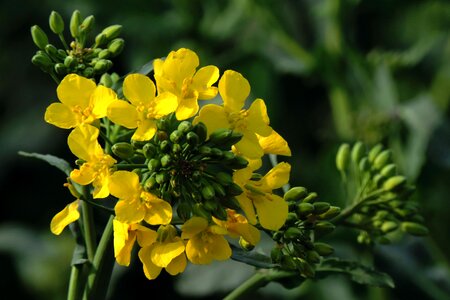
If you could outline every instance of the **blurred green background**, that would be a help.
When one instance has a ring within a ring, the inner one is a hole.
[[[67,132],[45,123],[43,119],[45,108],[56,99],[55,85],[51,78],[32,65],[30,60],[36,50],[29,33],[30,26],[37,24],[49,33],[48,16],[52,10],[58,11],[68,23],[73,10],[78,9],[84,17],[93,14],[96,19],[96,32],[109,25],[122,24],[126,50],[115,60],[114,70],[122,76],[150,61],[180,47],[189,47],[199,54],[201,65],[214,64],[222,71],[233,68],[248,78],[252,87],[251,99],[259,97],[266,101],[272,126],[288,140],[294,156],[282,159],[292,164],[291,184],[304,186],[319,193],[322,200],[338,205],[342,202],[339,175],[334,166],[334,155],[340,143],[361,140],[371,145],[381,142],[392,149],[401,170],[418,188],[413,200],[419,202],[431,235],[425,238],[406,237],[388,246],[377,246],[372,260],[375,266],[393,277],[397,287],[391,290],[361,286],[343,277],[332,277],[316,282],[311,281],[293,290],[287,290],[276,284],[271,284],[251,296],[263,299],[410,299],[450,299],[450,204],[450,123],[449,112],[450,90],[450,1],[388,0],[265,0],[202,1],[198,0],[58,1],[0,1],[0,64],[2,72],[0,83],[0,182],[2,198],[0,202],[0,299],[65,299],[73,241],[68,231],[57,237],[50,234],[50,219],[72,199],[63,186],[66,177],[61,172],[42,162],[18,156],[18,150],[52,154],[73,162],[74,158],[66,146]],[[235,262],[188,268],[181,276],[173,277],[163,273],[157,281],[147,281],[138,262],[127,268],[115,268],[109,299],[130,299],[161,292],[169,299],[220,299],[252,273],[252,268]],[[336,254],[347,258],[367,260],[367,253],[355,243],[354,234],[338,234],[328,241],[337,249]],[[50,40],[59,46],[57,38]]]

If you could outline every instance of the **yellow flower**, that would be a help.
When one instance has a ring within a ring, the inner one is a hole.
[[[260,238],[260,232],[257,228],[252,225],[248,223],[247,219],[242,215],[231,209],[227,209],[227,220],[223,221],[213,217],[213,221],[218,225],[227,229],[229,235],[233,238],[241,237],[248,242],[253,245],[259,244]]]
[[[259,180],[250,180],[252,176],[253,170],[248,167],[234,172],[233,176],[233,180],[243,189],[243,193],[236,197],[247,218],[251,224],[256,224],[258,218],[262,227],[271,230],[278,230],[284,223],[288,214],[288,205],[283,198],[272,193],[273,190],[281,187],[289,181],[290,164],[283,162],[277,165],[268,172],[264,177]]]
[[[200,217],[193,217],[184,223],[182,227],[182,239],[188,239],[186,246],[186,253],[188,260],[195,264],[208,264],[215,260],[227,260],[231,255],[231,249],[227,241],[223,235],[228,234],[227,230],[220,226],[216,225],[209,225],[207,220]]]
[[[114,240],[114,251],[116,260],[119,265],[129,266],[130,262],[131,255],[132,249],[136,240],[141,247],[145,247],[152,244],[156,241],[157,235],[155,231],[148,228],[139,224],[126,224],[115,219],[113,220]]]
[[[150,140],[154,135],[157,129],[156,124],[156,120],[175,111],[178,104],[176,96],[170,93],[161,93],[155,98],[156,91],[154,83],[148,77],[141,74],[130,74],[125,78],[123,86],[123,93],[130,103],[120,100],[116,100],[109,105],[107,113],[108,117],[115,123],[130,129],[138,128],[132,136],[132,140],[143,141]]]
[[[219,77],[219,71],[217,67],[212,65],[203,67],[196,71],[199,64],[199,59],[194,51],[184,48],[170,52],[165,60],[157,59],[154,62],[154,70],[157,87],[159,93],[165,92],[169,92],[177,96],[178,102],[178,107],[176,111],[176,118],[180,120],[188,119],[198,113],[199,107],[197,100],[206,100],[214,98],[217,94],[217,88],[212,86],[216,82]]]
[[[273,129],[270,135],[265,137],[263,136],[257,135],[259,143],[263,150],[265,154],[271,154],[287,156],[291,156],[291,151],[286,140],[274,130]]]
[[[116,99],[116,95],[114,91],[102,85],[97,86],[92,80],[83,77],[76,74],[68,74],[57,87],[57,95],[60,102],[53,103],[46,109],[45,116],[45,121],[58,127],[66,129],[73,128],[83,124],[91,124],[96,120],[105,117],[108,105]]]
[[[67,226],[71,223],[74,222],[79,219],[80,215],[79,211],[78,210],[79,204],[79,200],[77,199],[71,203],[66,206],[63,210],[58,213],[52,218],[50,226],[51,232],[56,235],[60,235],[66,226]]]
[[[185,252],[185,245],[182,239],[177,234],[175,227],[172,225],[166,225],[168,226],[161,225],[158,231],[158,238],[156,242],[141,249],[138,254],[140,259],[143,264],[144,272],[147,278],[152,280],[158,277],[162,269],[165,268],[168,273],[172,275],[177,275],[185,270],[187,263]]]
[[[139,182],[139,177],[136,173],[125,171],[116,171],[110,178],[110,182],[109,187],[111,194],[120,199],[115,206],[116,217],[119,221],[130,224],[138,223],[144,220],[150,225],[169,224],[172,217],[172,208],[169,203],[148,192],[144,191]]]
[[[265,137],[270,135],[273,131],[269,124],[269,119],[264,101],[261,99],[257,99],[253,102],[248,110],[242,108],[250,92],[250,86],[247,80],[239,73],[228,69],[222,76],[219,82],[219,92],[223,100],[223,106],[211,104],[205,105],[200,111],[199,115],[194,120],[194,124],[201,122],[205,123],[209,133],[221,128],[229,128],[243,134],[242,138],[238,143],[234,145],[238,152],[244,156],[250,158],[259,158],[264,155],[264,151],[259,142],[258,135]]]
[[[78,169],[76,169],[71,172],[70,177],[73,181],[81,185],[87,185],[91,183],[94,185],[93,198],[106,198],[109,194],[109,190],[108,186],[110,173],[111,173],[110,169],[116,162],[116,160],[104,152],[97,140],[99,133],[99,129],[90,125],[85,124],[76,128],[68,135],[68,145],[72,153],[86,162]]]

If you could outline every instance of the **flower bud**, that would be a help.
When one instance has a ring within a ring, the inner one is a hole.
[[[231,168],[236,169],[241,169],[245,168],[248,164],[248,162],[244,157],[240,156],[235,156],[234,159],[233,159],[228,163]]]
[[[172,153],[180,153],[182,150],[182,148],[180,144],[179,144],[176,143],[172,145]]]
[[[168,153],[171,149],[169,142],[167,140],[163,140],[160,144],[160,150],[164,153]]]
[[[241,194],[242,194],[243,191],[241,187],[235,183],[234,182],[230,184],[226,189],[227,194],[233,196],[237,196]]]
[[[31,34],[33,41],[38,48],[44,50],[46,45],[49,43],[48,40],[48,38],[44,31],[37,25],[35,25],[31,27]]]
[[[318,221],[314,226],[314,232],[317,237],[320,237],[330,233],[335,229],[335,225],[330,222],[326,221]]]
[[[177,143],[181,141],[181,140],[184,136],[182,131],[176,130],[175,130],[170,134],[169,138],[173,143]]]
[[[75,10],[72,14],[70,22],[70,29],[71,35],[73,38],[77,38],[79,33],[79,26],[81,22],[81,15],[79,11],[77,10]]]
[[[425,236],[429,234],[429,232],[428,228],[427,228],[421,224],[413,222],[404,222],[401,224],[401,228],[403,231],[415,236]]]
[[[222,156],[222,151],[218,148],[214,148],[216,147],[212,148],[211,149],[211,155],[216,158],[221,158]]]
[[[308,262],[314,263],[316,264],[320,262],[320,256],[318,252],[313,250],[310,250],[306,252],[306,258]]]
[[[115,155],[120,158],[125,159],[131,158],[134,154],[134,150],[132,145],[128,143],[124,142],[120,142],[113,145],[112,144],[111,150],[113,153]]]
[[[238,201],[235,197],[231,197],[227,196],[220,199],[220,202],[223,207],[232,209],[237,211],[241,209],[241,208]]]
[[[254,249],[255,247],[255,245],[253,245],[247,241],[241,236],[239,239],[239,244],[243,250],[250,251]]]
[[[104,29],[103,28],[102,34],[104,34],[108,40],[111,40],[115,38],[120,35],[121,29],[122,29],[122,25],[112,25],[110,26],[109,26]]]
[[[216,218],[223,221],[226,221],[228,217],[227,212],[222,206],[218,205],[216,209],[213,212],[212,210],[212,215]]]
[[[186,138],[189,145],[193,146],[197,146],[200,140],[199,139],[198,135],[194,132],[193,133],[192,131],[187,133]]]
[[[105,86],[106,87],[111,88],[113,86],[113,82],[110,75],[107,73],[103,73],[103,74],[100,78],[100,79],[99,83]],[[95,67],[94,68],[95,70]]]
[[[67,56],[64,60],[64,65],[69,69],[70,69],[74,68],[77,64],[77,59],[72,56]]]
[[[86,17],[81,24],[79,28],[81,34],[82,33],[89,33],[93,28],[95,19],[93,15],[89,15],[91,16]]]
[[[49,18],[49,25],[51,30],[56,34],[61,34],[64,30],[64,22],[61,16],[58,12],[54,11],[52,11]]]
[[[284,200],[288,202],[295,202],[299,201],[304,198],[307,194],[307,189],[303,187],[299,186],[289,189],[284,195]]]
[[[185,121],[180,122],[180,123],[177,128],[177,130],[178,130],[183,133],[186,133],[192,130],[193,128],[192,123],[188,121],[185,120]]]
[[[318,217],[321,219],[331,219],[335,217],[340,214],[341,210],[341,208],[336,206],[330,206],[329,210],[324,213],[319,215]]]
[[[404,176],[398,175],[396,176],[394,176],[386,180],[383,185],[383,189],[387,191],[394,191],[400,188],[406,184],[406,179]]]
[[[55,60],[59,60],[60,58],[60,53],[59,55],[58,50],[54,45],[50,44],[47,44],[44,49],[47,54],[52,58]]]
[[[232,177],[230,174],[223,172],[219,172],[215,174],[215,178],[219,184],[223,185],[224,186],[228,186],[233,183]]]
[[[297,209],[296,211],[299,217],[305,217],[312,213],[314,210],[314,208],[313,204],[309,203],[300,203],[297,205]]]
[[[371,163],[373,163],[377,155],[382,151],[383,147],[383,145],[381,144],[377,144],[369,151],[368,156],[368,161]]]
[[[389,161],[391,158],[392,154],[391,150],[387,149],[379,153],[375,158],[373,164],[374,168],[378,170],[382,169]]]
[[[336,157],[336,166],[339,171],[344,172],[345,172],[348,166],[349,159],[350,155],[350,148],[349,144],[345,143],[346,144],[342,144],[339,148]]]
[[[145,179],[144,185],[145,186],[143,186],[146,191],[150,191],[151,190],[155,187],[156,183],[156,178],[154,176],[150,176],[146,181]]]
[[[354,165],[358,166],[359,163],[363,156],[364,156],[365,150],[364,144],[362,142],[358,141],[359,142],[356,142],[352,148],[351,155],[351,159],[354,164]]]
[[[395,164],[388,164],[381,169],[380,174],[387,178],[394,176],[396,174],[397,168]]]
[[[153,159],[150,159],[147,165],[148,168],[151,172],[155,172],[156,171],[160,168],[161,164],[160,160],[155,158],[151,158]]]
[[[331,255],[334,251],[333,247],[325,243],[320,242],[316,242],[315,244],[314,242],[314,250],[317,251],[318,254],[322,256],[327,256]]]
[[[230,161],[234,159],[236,155],[231,151],[223,151],[222,154],[223,161]]]
[[[114,57],[120,54],[123,50],[125,41],[123,39],[119,38],[115,39],[109,44],[108,49],[111,53],[112,57]]]
[[[204,142],[206,140],[207,134],[207,128],[205,124],[201,122],[200,122],[195,125],[194,125],[192,130],[198,135],[200,142]]]
[[[43,52],[41,52],[33,56],[31,60],[33,64],[40,68],[46,72],[51,72],[52,69],[54,64],[53,63],[48,55]]]
[[[178,217],[184,221],[186,221],[189,219],[190,219],[192,211],[191,207],[188,203],[184,202],[180,202],[178,205],[176,210],[177,212]]]
[[[98,47],[99,47],[106,44],[108,42],[108,38],[107,37],[104,33],[102,33],[98,34],[95,38],[95,46]]]
[[[330,207],[330,204],[326,202],[317,202],[313,204],[314,210],[314,214],[319,215],[324,213],[328,211]]]
[[[281,262],[283,256],[282,249],[281,247],[275,246],[271,251],[271,256],[272,262],[277,263]]]
[[[67,73],[67,69],[64,64],[60,63],[58,63],[54,65],[54,69],[56,73],[56,74],[61,75],[66,75]]]
[[[365,172],[369,170],[370,168],[370,164],[367,157],[364,157],[360,160],[359,165],[359,169],[361,172]]]
[[[393,231],[397,229],[398,228],[398,224],[396,222],[392,221],[385,221],[381,226],[381,228],[380,228],[383,233],[388,233]]]
[[[160,173],[156,174],[155,178],[157,183],[160,184],[162,184],[168,181],[169,177],[167,173],[165,172]]]
[[[98,56],[99,59],[106,59],[110,57],[111,56],[111,52],[107,49],[104,49],[100,51],[97,56]]]
[[[95,63],[94,68],[93,68],[96,74],[104,74],[109,68],[108,69],[108,64],[106,60],[101,59]]]
[[[163,158],[160,159],[161,162],[161,166],[164,167],[168,166],[172,161],[172,157],[168,154],[165,155],[161,157]]]
[[[307,203],[313,203],[314,201],[317,197],[318,196],[316,192],[312,192],[308,194],[302,201],[302,202]]]
[[[289,227],[284,233],[284,238],[288,240],[295,240],[302,237],[304,233],[303,232],[302,230],[296,227]]]
[[[87,67],[83,70],[82,75],[87,78],[92,78],[94,74],[94,69],[91,67]]]
[[[298,266],[297,265],[292,257],[288,255],[283,255],[281,259],[281,264],[283,268],[291,270],[296,270]]]
[[[205,184],[201,190],[202,195],[205,200],[207,200],[211,199],[215,197],[215,191],[213,187],[211,185],[207,184],[206,185]]]
[[[231,137],[232,133],[232,130],[230,129],[225,128],[221,128],[216,130],[209,136],[209,140],[215,144],[219,145],[223,143],[226,143],[228,138]]]
[[[192,211],[194,215],[201,217],[207,220],[211,219],[211,215],[204,207],[201,203],[196,203],[196,204],[192,206]]]

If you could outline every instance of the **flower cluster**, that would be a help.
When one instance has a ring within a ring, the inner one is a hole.
[[[126,266],[130,264],[132,250],[136,242],[146,278],[155,279],[163,269],[173,275],[183,272],[188,262],[195,264],[208,264],[215,260],[225,260],[231,257],[231,243],[238,238],[241,245],[254,246],[260,241],[260,230],[276,231],[285,224],[289,212],[288,203],[275,191],[289,182],[290,165],[282,161],[265,175],[258,174],[264,154],[291,155],[287,142],[270,127],[266,106],[262,99],[255,99],[248,108],[244,106],[250,93],[250,83],[238,72],[227,70],[221,76],[218,68],[212,65],[199,68],[200,62],[195,52],[185,48],[168,53],[166,59],[155,59],[153,77],[137,73],[126,75],[121,86],[123,97],[116,90],[74,73],[66,75],[57,87],[58,102],[52,103],[45,112],[45,121],[63,129],[71,129],[67,142],[71,151],[77,158],[78,168],[71,171],[68,185],[77,199],[54,217],[51,224],[52,233],[60,234],[66,226],[80,218],[79,203],[85,201],[101,206],[102,199],[108,198],[114,203],[113,212],[114,250],[117,263]],[[214,104],[199,105],[199,100],[210,100],[219,96],[223,101],[222,105]]]

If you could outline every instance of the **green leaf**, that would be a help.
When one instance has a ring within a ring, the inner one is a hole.
[[[367,266],[362,265],[358,262],[345,260],[341,260],[336,258],[331,258],[323,261],[321,265],[316,269],[316,278],[322,278],[334,274],[339,273],[344,274],[350,277],[350,279],[357,283],[381,287],[387,287],[394,288],[395,286],[392,278],[387,274],[376,270]]]
[[[270,257],[267,256],[259,253],[250,251],[250,252],[244,250],[240,248],[233,245],[230,245],[230,246],[232,250],[232,254],[231,258],[236,261],[242,262],[256,267],[263,268],[274,268],[280,266],[272,263]]]
[[[55,167],[63,172],[68,176],[69,176],[72,169],[69,163],[66,161],[62,159],[52,155],[47,154],[31,153],[20,151],[19,150],[18,154],[25,157],[31,157],[36,158],[42,160]]]

